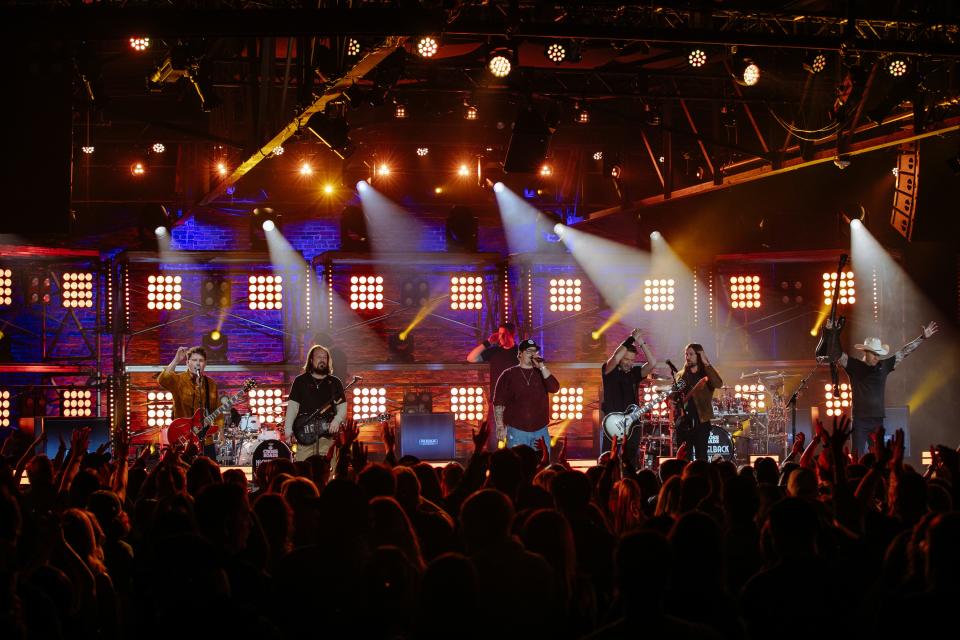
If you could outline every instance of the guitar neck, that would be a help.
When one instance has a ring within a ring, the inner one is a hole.
[[[247,392],[246,388],[242,389],[236,394],[228,399],[226,403],[221,405],[215,410],[205,417],[203,424],[206,427],[210,426],[215,420],[227,411]]]

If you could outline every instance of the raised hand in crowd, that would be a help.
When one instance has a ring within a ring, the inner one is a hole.
[[[556,444],[554,448],[554,456],[555,462],[569,468],[569,465],[566,458],[566,450],[567,440],[565,436],[562,436],[556,439]]]
[[[683,442],[678,448],[676,452],[676,458],[679,460],[687,460],[689,455],[689,448],[687,443]]]
[[[474,445],[474,455],[480,454],[486,446],[489,438],[490,430],[489,419],[483,419],[478,424],[478,429],[471,429],[473,443]]]
[[[33,441],[24,452],[18,461],[15,468],[14,477],[15,484],[19,485],[26,467],[29,462],[36,454],[36,449],[46,438],[46,433],[44,432]]]
[[[545,438],[542,437],[534,442],[534,447],[540,454],[540,461],[537,469],[543,469],[550,465],[550,457],[549,450],[547,446]]]
[[[381,435],[385,450],[385,463],[391,466],[395,466],[397,462],[395,451],[396,445],[396,429],[390,425],[389,421],[381,421]]]
[[[369,446],[355,440],[351,446],[351,454],[352,464],[355,472],[359,474],[366,466],[369,454]]]

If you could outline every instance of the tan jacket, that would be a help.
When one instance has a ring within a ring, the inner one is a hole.
[[[192,417],[197,408],[204,407],[203,399],[197,392],[194,378],[189,372],[169,373],[165,370],[159,374],[158,380],[159,385],[173,394],[173,418]],[[210,378],[205,376],[205,385],[207,393],[207,412],[217,409],[219,405],[216,382]],[[214,422],[220,427],[223,423],[223,415]]]
[[[715,368],[711,365],[704,365],[704,372],[706,373],[707,381],[704,385],[694,391],[692,397],[695,406],[696,406],[699,419],[701,423],[708,422],[713,419],[712,397],[715,390],[722,387],[722,380]],[[686,365],[677,372],[674,381],[678,381],[685,376],[687,369]],[[683,391],[684,397],[691,390],[687,389]]]

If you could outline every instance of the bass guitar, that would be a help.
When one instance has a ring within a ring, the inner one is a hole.
[[[629,439],[639,422],[640,417],[654,408],[670,395],[681,391],[686,385],[685,381],[681,379],[674,384],[671,388],[659,394],[651,400],[640,406],[633,404],[629,405],[624,412],[611,412],[604,417],[602,425],[605,434],[611,439],[616,438],[621,441]]]
[[[323,406],[309,413],[298,413],[293,424],[293,433],[299,445],[313,445],[319,437],[329,435],[330,417],[328,413],[338,398],[334,398]],[[363,378],[359,376],[354,376],[350,383],[343,388],[344,392]],[[385,420],[389,418],[377,416],[378,421]]]
[[[828,362],[830,366],[831,380],[835,397],[839,397],[839,374],[836,360],[842,352],[840,344],[840,333],[845,323],[845,316],[837,316],[837,310],[840,282],[840,276],[847,261],[847,254],[841,254],[837,271],[838,278],[835,282],[829,314],[822,330],[820,339],[817,345],[815,354],[818,363]]]
[[[218,427],[212,423],[219,417],[229,411],[233,404],[239,401],[241,397],[259,384],[252,378],[246,380],[239,391],[216,409],[208,414],[204,415],[204,408],[198,408],[192,417],[175,419],[167,428],[167,437],[170,444],[177,442],[185,447],[192,442],[200,447],[208,434],[217,433]]]

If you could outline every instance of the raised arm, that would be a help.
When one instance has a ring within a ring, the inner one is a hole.
[[[640,348],[644,355],[646,361],[642,367],[640,376],[644,378],[652,372],[658,363],[658,362],[648,343],[641,341],[640,344]]]
[[[616,349],[613,353],[606,361],[604,365],[604,374],[608,374],[614,370],[620,363],[622,359],[627,352],[628,347],[640,342],[641,348],[644,344],[640,329],[635,329]],[[646,348],[643,353],[647,353]]]
[[[482,353],[493,346],[499,344],[499,333],[494,333],[485,340],[472,349],[467,356],[467,361],[471,363],[479,363],[483,362]]]
[[[705,351],[700,351],[699,354],[704,366],[704,370],[712,390],[721,388],[723,384],[722,380],[718,372],[712,365],[707,357]]]
[[[907,343],[895,352],[895,359],[897,366],[905,358],[918,348],[922,342],[931,337],[938,331],[938,326],[936,322],[931,322],[927,325],[922,327],[922,331],[921,335],[912,341]]]

